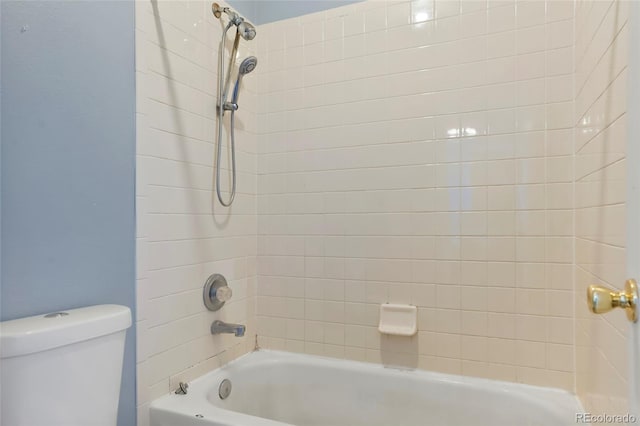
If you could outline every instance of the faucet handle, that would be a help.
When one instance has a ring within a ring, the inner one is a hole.
[[[215,297],[221,302],[225,302],[231,299],[233,293],[231,288],[227,286],[223,286],[218,288],[215,293]]]

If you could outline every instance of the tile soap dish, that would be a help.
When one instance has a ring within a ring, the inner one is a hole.
[[[412,336],[416,334],[417,330],[417,306],[397,304],[382,304],[380,307],[380,313],[379,332],[385,334],[403,336]]]

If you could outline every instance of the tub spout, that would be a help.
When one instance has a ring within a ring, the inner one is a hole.
[[[227,323],[217,320],[212,323],[211,328],[211,334],[217,335],[218,334],[233,334],[237,337],[243,337],[245,332],[246,326],[239,324]]]

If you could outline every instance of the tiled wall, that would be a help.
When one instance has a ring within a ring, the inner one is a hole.
[[[592,412],[627,413],[628,338],[629,326],[625,316],[620,313],[596,316],[588,312],[585,301],[586,287],[590,284],[599,283],[615,288],[622,288],[626,279],[625,254],[626,220],[625,216],[626,184],[626,157],[627,129],[626,104],[628,49],[628,3],[623,1],[578,1],[576,8],[576,104],[575,180],[576,184],[576,374],[577,391],[587,410]]]
[[[415,366],[419,368],[574,389],[573,316],[573,51],[574,3],[567,1],[417,1],[409,2],[371,1],[260,26],[258,85],[258,333],[261,346],[360,360]],[[380,302],[410,303],[419,306],[419,334],[411,339],[383,337],[376,331]]]
[[[138,386],[139,426],[148,424],[148,405],[150,401],[175,389],[179,381],[192,379],[253,348],[255,343],[255,297],[257,240],[256,193],[255,76],[246,76],[236,121],[237,135],[238,193],[231,209],[221,208],[212,190],[213,177],[217,54],[221,28],[210,12],[210,3],[177,1],[141,1],[136,3],[137,119],[138,136],[137,151],[138,289]],[[209,274],[224,273],[235,294],[222,310],[215,313],[207,312],[202,301],[202,287]],[[210,335],[209,328],[214,318],[248,325],[244,338]],[[242,42],[241,57],[247,56],[251,44]],[[223,167],[228,173],[228,154],[223,153]]]
[[[256,332],[263,347],[392,364],[577,390],[588,412],[626,412],[626,322],[622,315],[594,316],[586,312],[585,286],[595,282],[620,288],[624,281],[627,3],[619,1],[577,1],[535,1],[370,1],[259,26],[256,42],[241,45],[258,51],[258,68],[245,82],[238,127],[239,194],[232,210],[221,209],[212,191],[218,27],[206,2],[138,1],[136,10],[138,126],[138,371],[139,425],[145,425],[148,402],[174,388],[178,380],[189,380],[253,348]],[[381,337],[376,329],[380,302],[410,303],[419,306],[419,334],[412,339]],[[225,273],[235,293],[234,300],[218,314],[207,313],[201,303],[201,286],[209,273]],[[209,336],[209,325],[214,318],[248,323],[245,339]]]

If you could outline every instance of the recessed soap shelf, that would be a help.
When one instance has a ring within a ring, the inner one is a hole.
[[[416,306],[399,304],[382,304],[380,307],[380,313],[379,332],[383,334],[402,336],[412,336],[416,334],[417,330],[417,310]]]

